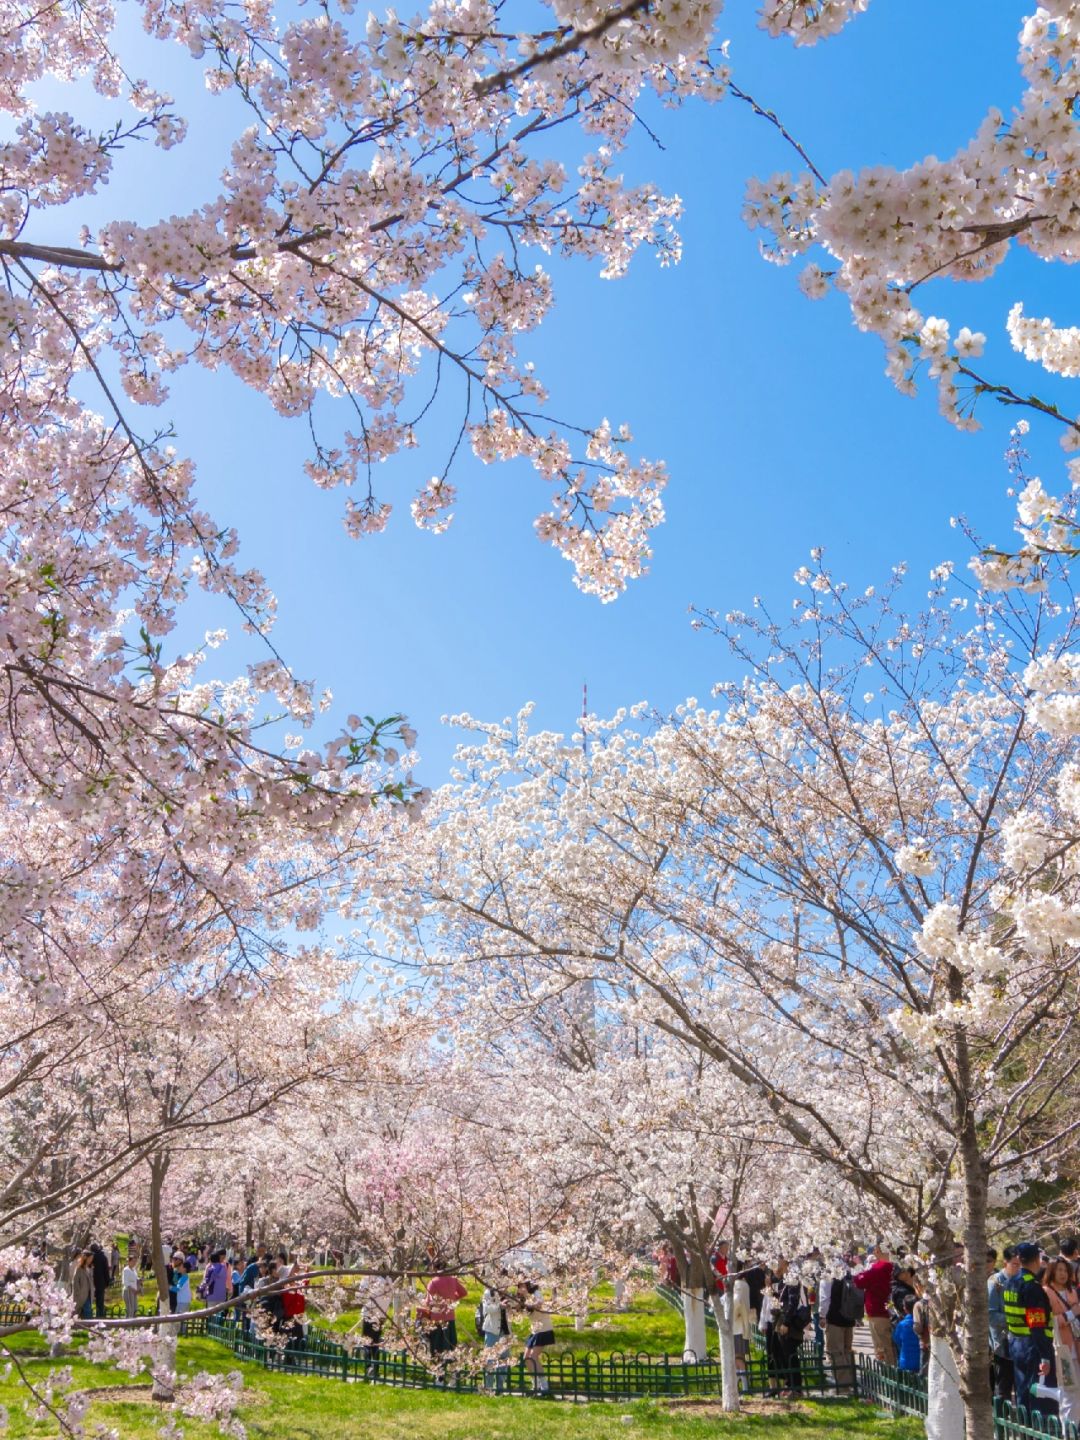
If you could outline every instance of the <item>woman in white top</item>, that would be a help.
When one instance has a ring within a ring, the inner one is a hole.
[[[736,1370],[741,1373],[745,1373],[750,1346],[751,1320],[749,1287],[745,1279],[738,1275],[732,1280],[728,1281],[729,1294],[725,1294],[724,1299],[725,1309],[730,1302],[730,1312],[734,1347]]]
[[[133,1318],[137,1315],[138,1303],[138,1296],[141,1290],[141,1280],[133,1261],[133,1256],[129,1254],[127,1262],[122,1271],[122,1287],[126,1318]]]
[[[493,1286],[487,1286],[483,1293],[480,1316],[485,1350],[496,1350],[496,1356],[485,1358],[485,1367],[488,1373],[485,1377],[485,1389],[490,1389],[492,1368],[494,1375],[496,1394],[503,1394],[508,1370],[507,1362],[509,1329],[501,1293]]]

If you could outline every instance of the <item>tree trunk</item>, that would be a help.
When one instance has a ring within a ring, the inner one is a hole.
[[[988,1172],[980,1150],[974,1120],[968,1116],[960,1135],[960,1152],[964,1183],[964,1285],[963,1326],[959,1369],[966,1421],[968,1440],[994,1434],[993,1402],[988,1379],[989,1348],[989,1311],[986,1269]]]
[[[931,1352],[928,1376],[928,1410],[926,1426],[926,1440],[965,1440],[965,1403],[961,1393],[959,1374],[951,1347],[943,1337],[935,1335],[931,1337]],[[989,1429],[981,1432],[967,1430],[968,1440],[992,1440],[994,1430],[992,1420]]]
[[[683,1291],[684,1335],[684,1359],[689,1363],[697,1363],[705,1360],[707,1353],[706,1328],[706,1315],[704,1295],[702,1289],[688,1289]]]
[[[169,1164],[168,1151],[158,1150],[151,1159],[150,1211],[151,1233],[151,1255],[158,1292],[158,1314],[169,1314],[169,1288],[162,1246],[161,1203],[162,1188]],[[152,1397],[155,1401],[170,1402],[174,1399],[177,1338],[176,1327],[170,1323],[156,1327],[153,1351],[153,1382]]]
[[[954,1237],[943,1207],[939,1201],[927,1215],[931,1256],[931,1268],[928,1280],[931,1332],[928,1396],[927,1440],[965,1440],[965,1414],[958,1363],[957,1322],[961,1297],[960,1286],[962,1275],[954,1265]],[[970,1440],[984,1440],[975,1431]],[[992,1424],[985,1440],[993,1436]]]
[[[740,1407],[732,1318],[733,1295],[720,1296],[715,1290],[712,1297],[712,1307],[717,1320],[721,1369],[722,1409],[726,1412],[738,1412]]]
[[[682,1302],[684,1321],[684,1358],[691,1363],[704,1361],[707,1357],[706,1315],[705,1300],[705,1279],[701,1262],[696,1256],[689,1256],[684,1265],[680,1262],[680,1273],[683,1277]]]

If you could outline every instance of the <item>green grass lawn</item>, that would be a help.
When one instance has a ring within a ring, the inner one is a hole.
[[[615,1312],[613,1288],[601,1284],[592,1294],[588,1319],[584,1331],[575,1331],[573,1317],[555,1314],[556,1348],[577,1354],[589,1352],[607,1355],[618,1352],[632,1354],[643,1352],[682,1357],[684,1335],[682,1319],[650,1288],[635,1294],[626,1312]],[[458,1343],[480,1343],[474,1328],[474,1312],[482,1292],[479,1285],[470,1285],[468,1296],[457,1308]],[[348,1311],[331,1321],[323,1319],[313,1307],[309,1318],[319,1327],[340,1335],[359,1323],[359,1312]],[[523,1343],[529,1329],[528,1320],[519,1317],[513,1324],[515,1336]]]
[[[272,1373],[247,1365],[245,1402],[238,1412],[252,1440],[529,1440],[541,1433],[545,1440],[617,1440],[636,1433],[673,1440],[722,1440],[735,1436],[770,1440],[915,1440],[924,1433],[920,1422],[880,1419],[869,1406],[845,1402],[749,1402],[753,1412],[725,1419],[713,1401],[640,1402],[579,1405],[530,1399],[458,1396],[436,1392],[395,1391],[381,1387]],[[21,1337],[12,1344],[31,1378],[40,1383],[54,1364],[71,1364],[78,1387],[109,1392],[89,1407],[89,1423],[114,1427],[125,1440],[155,1440],[163,1415],[149,1400],[148,1381],[76,1358],[50,1363],[39,1342]],[[55,1421],[36,1421],[25,1413],[24,1396],[13,1374],[0,1380],[0,1401],[8,1410],[10,1440],[55,1435]],[[180,1376],[196,1369],[221,1373],[237,1367],[230,1354],[211,1340],[180,1340]],[[178,1416],[186,1440],[212,1440],[217,1428]],[[130,1394],[115,1393],[123,1385]]]

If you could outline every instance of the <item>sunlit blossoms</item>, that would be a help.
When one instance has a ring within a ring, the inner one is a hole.
[[[641,710],[585,721],[588,739],[530,732],[526,713],[516,727],[465,721],[477,735],[459,754],[459,780],[433,796],[427,825],[402,852],[373,905],[383,927],[461,995],[468,1026],[497,1025],[529,1006],[542,1033],[576,1038],[595,1055],[601,1012],[635,1036],[678,1041],[732,1085],[724,1125],[734,1146],[742,1103],[757,1107],[754,1141],[783,1143],[831,1181],[801,1187],[782,1207],[796,1249],[807,1251],[846,1224],[827,1201],[843,1185],[848,1215],[863,1207],[883,1233],[895,1226],[910,1247],[946,1259],[937,1304],[965,1374],[981,1379],[986,1363],[984,1250],[990,1207],[1023,1185],[1034,1156],[1071,1135],[1073,1110],[1054,1105],[1057,1087],[1073,1083],[1080,970],[1074,698],[1076,618],[1046,595],[977,596],[973,616],[956,607],[947,568],[936,574],[932,605],[920,616],[899,610],[900,577],[878,598],[852,596],[817,560],[795,576],[811,594],[787,629],[764,613],[701,618],[727,639],[747,678],[718,687],[710,706],[690,698],[673,717],[640,727]],[[678,1168],[650,1176],[646,1145],[633,1142],[639,1184],[656,1185],[662,1209],[678,1210]],[[971,1261],[963,1285],[963,1324],[954,1326],[953,1234],[961,1235]],[[1028,1025],[1038,1025],[1040,1069],[1028,1069]],[[972,1382],[970,1414],[982,1403]]]
[[[830,285],[847,297],[855,323],[884,342],[887,373],[902,390],[912,392],[921,373],[936,381],[941,412],[959,428],[973,428],[977,401],[987,393],[1033,407],[1064,427],[1062,442],[1071,450],[1080,439],[1080,423],[1053,405],[1015,392],[971,368],[986,344],[986,336],[922,309],[923,289],[942,279],[979,281],[996,273],[1016,245],[1047,261],[1074,261],[1080,248],[1078,134],[1073,102],[1080,41],[1077,6],[1061,3],[1041,7],[1021,23],[1019,61],[1025,87],[1012,114],[990,108],[969,143],[945,160],[932,155],[904,169],[880,165],[826,176],[820,172],[780,173],[748,186],[745,213],[748,223],[767,232],[763,253],[780,262],[815,253],[800,282],[805,293],[819,299]],[[1077,375],[1077,331],[1068,321],[1029,317],[1021,300],[1001,320],[1013,347],[1050,374]],[[767,24],[787,23],[799,40],[834,31],[865,5],[768,5]]]

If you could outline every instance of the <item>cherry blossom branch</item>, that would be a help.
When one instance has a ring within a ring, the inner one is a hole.
[[[0,1340],[0,1349],[16,1371],[22,1384],[33,1398],[37,1405],[48,1412],[56,1422],[62,1435],[70,1436],[73,1440],[77,1440],[81,1433],[80,1428],[72,1425],[65,1414],[52,1403],[30,1377],[16,1352]],[[7,1330],[0,1328],[0,1335],[8,1334]]]
[[[517,64],[475,83],[473,92],[482,97],[505,88],[537,67],[551,63],[602,37],[615,26],[649,8],[651,0],[630,0],[620,8],[608,12],[590,27],[579,30],[571,29],[561,41],[524,59]]]
[[[734,97],[748,104],[754,113],[774,126],[786,143],[794,149],[820,184],[824,187],[828,183],[825,176],[814,164],[803,145],[794,137],[774,111],[764,107],[751,95],[729,79],[727,89]]]
[[[1022,396],[1007,385],[992,383],[981,376],[965,364],[959,364],[958,372],[974,382],[976,399],[981,394],[990,394],[1004,405],[1030,409],[1046,416],[1080,434],[1080,421],[1063,414],[1055,404],[1044,401],[1034,395]]]

